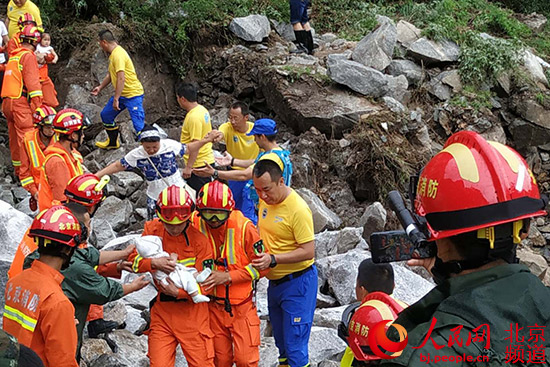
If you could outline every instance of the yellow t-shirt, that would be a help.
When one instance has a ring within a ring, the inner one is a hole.
[[[180,142],[186,144],[194,140],[202,140],[206,134],[212,130],[210,116],[208,110],[200,104],[188,112],[184,120],[182,128]],[[196,160],[193,166],[194,168],[204,166],[205,161],[210,164],[214,164],[214,156],[212,148],[212,143],[207,143],[200,149]],[[186,163],[188,161],[189,155],[186,150],[184,157]]]
[[[281,203],[274,205],[269,205],[260,199],[258,214],[258,225],[260,236],[269,249],[271,253],[275,254],[287,253],[296,249],[300,245],[314,240],[314,230],[312,213],[306,202],[292,189],[291,194]],[[302,270],[310,266],[314,263],[313,259],[290,264],[279,264],[269,271],[267,279],[279,279],[288,274]]]
[[[248,127],[246,133],[242,133],[235,130],[229,121],[219,126],[219,131],[223,133],[226,144],[227,151],[235,158],[245,160],[253,160],[259,155],[259,148],[254,139],[254,136],[248,136],[245,134],[251,131],[254,125],[252,122],[247,122]],[[235,169],[244,169],[241,167],[232,167]]]
[[[121,96],[126,98],[130,98],[142,95],[145,93],[142,85],[138,78],[132,61],[126,51],[119,45],[113,50],[109,58],[109,72],[113,86],[116,90],[117,72],[124,71],[125,81]]]
[[[23,14],[28,13],[32,15],[36,21],[38,26],[42,26],[42,22],[39,8],[30,0],[27,1],[22,7],[18,7],[14,4],[13,0],[10,0],[7,7],[7,16],[9,20],[8,33],[8,37],[11,39],[15,33],[19,32],[18,21],[20,16],[25,15]]]

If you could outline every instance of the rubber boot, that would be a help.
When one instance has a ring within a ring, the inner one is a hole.
[[[304,43],[307,49],[307,53],[310,55],[313,55],[314,53],[314,45],[312,31],[310,30],[308,31],[304,31],[305,33],[305,41]]]
[[[117,149],[121,146],[120,145],[118,138],[119,134],[119,128],[120,127],[116,126],[113,128],[106,128],[106,130],[108,137],[106,141],[100,142],[96,142],[95,146],[96,145],[99,148],[108,150],[113,149]]]
[[[89,322],[87,327],[88,331],[89,338],[97,338],[99,334],[103,334],[114,330],[120,327],[119,323],[112,321],[107,321],[103,319],[98,319]]]
[[[302,30],[298,30],[300,31],[294,31],[294,32],[296,39],[295,44],[297,49],[290,51],[290,53],[295,54],[307,53],[308,51],[307,47],[306,46],[306,31]]]

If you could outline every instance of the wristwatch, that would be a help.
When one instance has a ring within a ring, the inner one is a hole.
[[[214,173],[212,175],[213,179],[216,180],[219,178],[219,174],[218,170],[214,170]]]
[[[277,264],[277,262],[275,256],[276,255],[271,254],[270,257],[271,257],[271,261],[269,266],[270,268],[274,268]]]

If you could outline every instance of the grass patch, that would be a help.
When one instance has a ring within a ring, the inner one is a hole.
[[[483,108],[491,109],[492,107],[491,98],[495,96],[491,91],[487,90],[479,90],[474,87],[470,86],[466,86],[460,93],[454,95],[449,102],[450,105],[463,108],[471,108],[477,111]]]

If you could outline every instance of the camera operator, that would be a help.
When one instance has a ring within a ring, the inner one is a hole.
[[[406,328],[408,335],[408,345],[399,357],[381,362],[383,366],[421,366],[434,364],[429,356],[473,356],[474,362],[464,361],[462,365],[481,365],[477,356],[489,358],[488,366],[503,366],[512,364],[510,349],[523,340],[525,344],[523,360],[527,363],[540,363],[548,365],[550,361],[550,338],[546,336],[533,343],[529,329],[536,325],[543,329],[550,324],[550,290],[523,265],[517,264],[516,247],[527,234],[530,218],[546,214],[535,180],[524,159],[514,150],[504,145],[486,140],[477,133],[462,131],[450,137],[443,150],[429,161],[420,176],[415,197],[415,212],[426,219],[431,241],[435,241],[437,248],[437,258],[409,261],[409,265],[423,265],[431,271],[438,286],[420,300],[403,311],[395,322]]]

